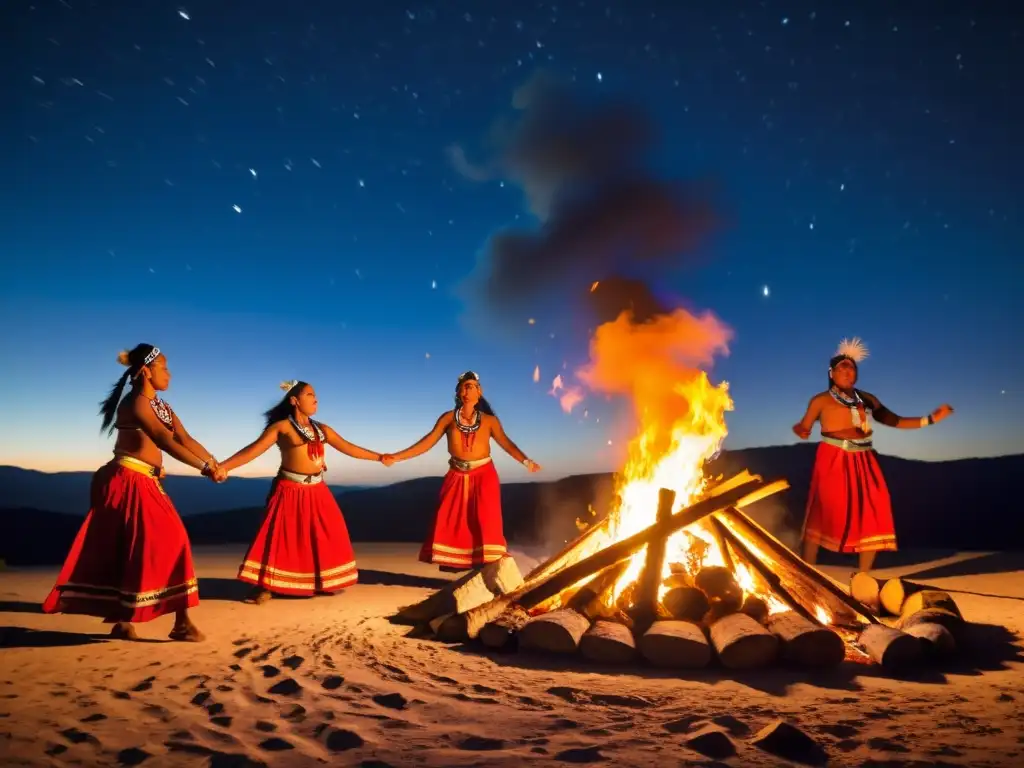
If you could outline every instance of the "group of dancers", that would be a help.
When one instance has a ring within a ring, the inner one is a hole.
[[[491,438],[532,473],[542,469],[513,443],[484,396],[478,375],[469,370],[457,379],[454,409],[445,411],[426,435],[410,447],[393,454],[377,453],[348,442],[328,425],[313,419],[319,403],[313,386],[303,381],[284,382],[284,398],[265,413],[266,427],[255,441],[221,463],[189,433],[160,393],[168,389],[171,378],[165,355],[154,345],[141,344],[117,357],[125,369],[101,407],[102,428],[117,433],[113,459],[93,475],[89,512],[74,541],[54,587],[42,605],[44,612],[84,614],[99,617],[112,624],[111,637],[137,640],[134,624],[174,613],[171,640],[195,642],[205,639],[188,614],[199,603],[199,590],[186,529],[161,484],[164,451],[215,482],[223,482],[231,471],[252,461],[277,444],[282,462],[270,490],[262,523],[239,568],[238,579],[254,586],[247,601],[260,605],[275,594],[305,596],[334,594],[358,582],[356,562],[344,517],[325,480],[325,445],[351,457],[390,465],[423,454],[445,436],[450,457],[434,519],[419,558],[447,570],[466,570],[505,557],[499,480],[490,455]]]
[[[166,391],[171,379],[165,355],[156,346],[141,344],[117,358],[126,369],[101,407],[102,428],[118,432],[112,460],[93,475],[90,507],[43,611],[94,615],[112,624],[112,637],[137,640],[134,624],[174,613],[171,640],[194,642],[204,639],[188,613],[200,601],[187,530],[161,485],[164,451],[218,483],[277,444],[282,462],[271,488],[260,527],[239,568],[238,579],[254,586],[247,602],[262,604],[274,594],[308,596],[335,593],[358,582],[356,561],[344,518],[325,480],[325,445],[356,459],[380,462],[386,466],[419,456],[446,436],[450,467],[442,482],[439,504],[419,559],[453,571],[468,570],[505,557],[499,480],[490,455],[491,439],[532,473],[541,469],[510,440],[483,394],[479,376],[468,370],[457,379],[454,409],[443,412],[426,436],[396,454],[377,453],[350,443],[326,424],[313,419],[319,405],[314,387],[303,381],[283,382],[284,398],[265,413],[266,427],[255,441],[220,463],[191,435],[159,393]],[[861,571],[870,571],[878,551],[897,549],[889,493],[872,444],[872,420],[899,429],[921,428],[940,422],[954,411],[946,404],[925,417],[901,418],[885,407],[876,396],[856,388],[860,363],[868,354],[862,342],[842,341],[828,368],[828,388],[811,399],[803,419],[792,428],[797,437],[807,439],[815,422],[820,422],[822,440],[817,451],[803,530],[803,558],[814,565],[820,546],[835,552],[859,553]]]

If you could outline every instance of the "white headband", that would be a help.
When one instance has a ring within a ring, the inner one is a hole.
[[[284,381],[279,385],[282,390],[286,392],[290,391],[293,388],[299,383],[298,380],[292,380],[290,381]]]
[[[161,353],[160,349],[158,347],[154,347],[151,351],[144,359],[142,366],[148,365],[154,361]]]

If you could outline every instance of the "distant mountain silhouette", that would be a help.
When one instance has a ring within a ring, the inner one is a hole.
[[[93,472],[68,472],[48,473],[11,466],[0,466],[0,503],[5,507],[24,507],[84,516],[88,510],[89,488]],[[191,476],[171,475],[164,479],[164,485],[182,516],[218,511],[239,507],[263,505],[272,479],[233,477],[227,483],[215,484],[200,475]],[[359,485],[331,485],[336,494],[363,487]]]
[[[1003,550],[1024,548],[1024,518],[1011,484],[1024,473],[1024,454],[1004,457],[937,462],[916,461],[887,456],[879,456],[892,495],[898,538],[903,549]],[[605,516],[613,496],[613,479],[610,473],[571,476],[557,481],[504,483],[501,490],[507,539],[521,546],[555,545],[576,535],[576,518],[591,522]],[[426,477],[382,487],[337,492],[353,541],[419,541],[424,535],[436,506],[441,477]],[[708,473],[730,475],[744,468],[767,479],[788,478],[791,490],[754,505],[750,513],[789,544],[795,544],[801,527],[815,451],[814,443],[725,452],[708,466]],[[12,565],[60,563],[81,521],[81,516],[23,508],[0,508],[0,557]],[[187,516],[184,520],[195,545],[248,542],[261,522],[263,497],[259,495],[250,506]],[[167,487],[180,509],[186,506],[171,483]],[[182,478],[210,484],[204,478]],[[8,507],[9,496],[0,496]]]

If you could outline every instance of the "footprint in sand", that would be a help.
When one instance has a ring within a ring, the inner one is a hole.
[[[261,667],[262,674],[266,678],[270,678],[278,676],[281,672],[279,668],[271,665],[265,665]]]
[[[400,710],[406,708],[408,702],[405,697],[398,693],[392,693],[390,694],[381,694],[373,696],[372,700],[379,705],[387,708]]]
[[[322,688],[329,691],[335,690],[341,687],[344,683],[344,678],[337,675],[332,675],[325,678],[321,683]]]
[[[88,743],[98,745],[99,741],[91,734],[72,727],[63,730],[59,732],[61,736],[71,743],[76,744]]]
[[[327,749],[333,752],[347,751],[361,747],[365,744],[364,739],[356,733],[345,729],[335,728],[328,733],[324,743]]]
[[[107,719],[107,715],[100,713],[93,713],[81,719],[80,722],[85,723],[89,723],[98,722]]]
[[[604,761],[608,759],[600,753],[600,747],[594,746],[593,747],[575,748],[564,750],[555,755],[554,759],[562,762],[577,763],[590,763]]]
[[[255,723],[255,730],[262,732],[273,732],[277,730],[277,725],[271,722],[267,721],[260,720]]]
[[[230,728],[233,722],[233,718],[230,716],[215,716],[210,718],[211,723],[224,728]]]
[[[198,706],[203,706],[211,698],[212,694],[208,691],[202,691],[194,695],[190,702],[192,704]]]
[[[292,655],[282,659],[282,665],[294,671],[298,669],[303,664],[305,660],[303,657],[296,655]]]
[[[135,766],[140,765],[153,755],[140,748],[136,747],[129,747],[118,752],[116,758],[118,764],[124,766]]]
[[[474,736],[470,736],[457,743],[457,747],[462,750],[469,751],[491,751],[500,750],[505,747],[505,743],[502,739]]]
[[[259,744],[259,748],[266,751],[275,752],[285,751],[294,749],[294,745],[286,740],[279,737],[272,737],[263,741]]]
[[[268,693],[274,695],[297,696],[301,695],[303,690],[301,685],[295,680],[291,678],[285,677],[268,689]]]
[[[131,691],[136,692],[141,692],[150,690],[154,681],[156,680],[156,676],[150,676],[145,679],[132,688]]]

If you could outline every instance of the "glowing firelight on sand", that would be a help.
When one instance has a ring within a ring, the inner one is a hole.
[[[638,431],[629,443],[626,464],[616,478],[618,506],[610,512],[608,534],[593,544],[597,549],[628,537],[655,523],[660,487],[675,491],[674,513],[696,502],[706,487],[703,465],[718,453],[727,434],[725,413],[734,409],[727,383],[713,384],[703,369],[708,368],[717,354],[727,354],[732,331],[709,313],[697,316],[679,308],[644,323],[635,323],[628,312],[597,328],[590,344],[590,361],[575,374],[588,390],[608,395],[624,395],[631,400]],[[663,579],[681,565],[692,578],[704,566],[727,565],[717,539],[702,522],[675,533],[667,542]],[[733,564],[732,574],[744,591],[762,597],[772,614],[790,609],[776,597],[741,563]],[[609,599],[613,603],[638,577],[644,565],[644,549],[633,556],[627,569],[616,584]],[[552,395],[564,387],[559,377]]]

